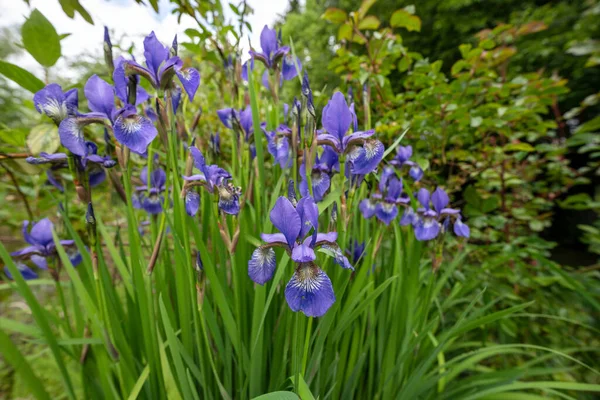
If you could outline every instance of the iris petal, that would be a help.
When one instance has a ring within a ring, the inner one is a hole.
[[[285,291],[286,300],[290,308],[295,312],[302,311],[306,316],[313,317],[319,317],[323,316],[336,300],[331,281],[325,273],[313,263],[302,263],[296,270],[293,276],[287,285]]]
[[[274,250],[271,248],[259,247],[252,253],[252,257],[248,262],[248,276],[256,283],[263,285],[268,281],[272,279],[276,266],[276,258]]]
[[[383,144],[377,140],[367,140],[361,148],[357,156],[353,161],[353,168],[352,172],[355,174],[367,174],[375,170],[382,159],[385,149]]]
[[[185,197],[185,207],[187,214],[191,216],[195,216],[198,211],[200,203],[200,196],[196,191],[192,190],[188,190]]]
[[[124,109],[120,110],[115,120],[113,127],[116,140],[123,145],[127,147],[132,151],[138,154],[142,154],[146,152],[148,146],[154,139],[157,136],[158,132],[151,120],[136,113],[135,107],[128,105]]]
[[[270,219],[273,224],[286,238],[288,245],[292,248],[301,231],[302,223],[300,216],[289,200],[284,196],[279,197],[270,213]]]

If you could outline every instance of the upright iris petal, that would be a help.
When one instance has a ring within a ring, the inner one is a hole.
[[[322,123],[328,134],[335,136],[341,142],[349,128],[352,121],[352,116],[343,94],[338,91],[333,96],[326,106],[324,108],[322,112]]]
[[[285,297],[290,308],[295,312],[300,311],[310,317],[319,317],[323,316],[336,300],[331,281],[325,273],[313,263],[302,263],[296,270],[292,278],[287,285],[285,291]]]
[[[114,97],[115,95],[113,87],[95,74],[89,78],[85,85],[84,89],[85,97],[87,98],[89,107],[92,111],[104,114],[110,119],[115,108],[114,103]]]
[[[431,200],[433,204],[435,210],[439,213],[441,213],[444,208],[449,204],[449,198],[446,192],[442,189],[438,187],[433,193],[431,197]]]
[[[295,242],[301,231],[301,219],[295,208],[287,198],[283,197],[279,197],[275,204],[275,205],[270,214],[270,219],[273,224],[279,231],[283,233],[290,248],[293,248]]]

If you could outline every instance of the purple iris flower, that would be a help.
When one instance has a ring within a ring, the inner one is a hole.
[[[163,194],[166,189],[166,175],[165,171],[158,167],[152,170],[150,174],[148,174],[148,167],[144,167],[140,175],[140,179],[144,185],[136,187],[137,197],[133,203],[135,207],[143,209],[149,214],[153,215],[161,213],[163,209],[164,198]]]
[[[409,146],[398,146],[397,153],[393,160],[390,161],[391,164],[399,168],[406,166],[410,166],[409,175],[413,180],[418,181],[422,178],[424,173],[420,166],[416,163],[410,160],[413,153],[412,146],[408,145]]]
[[[200,199],[199,195],[193,191],[193,186],[203,186],[208,192],[212,194],[216,192],[219,198],[218,205],[219,209],[226,214],[237,215],[240,210],[239,197],[241,193],[240,189],[233,186],[229,181],[232,177],[227,171],[216,165],[207,165],[204,157],[198,148],[193,145],[189,147],[194,165],[201,173],[182,177],[186,182],[184,189],[185,193],[185,204],[187,213],[191,216],[195,215],[198,211]]]
[[[378,189],[378,193],[374,194],[370,199],[363,199],[359,205],[359,208],[366,219],[375,216],[387,225],[398,215],[398,205],[407,205],[410,201],[409,197],[402,194],[403,188],[402,180],[396,176],[395,172],[392,167],[387,167],[382,170]]]
[[[115,94],[125,103],[125,99],[112,86],[94,74],[86,83],[84,90],[91,113],[83,114],[63,120],[59,127],[59,134],[62,144],[73,153],[79,156],[86,156],[86,147],[82,129],[88,124],[99,123],[111,128],[116,140],[137,154],[144,154],[151,141],[157,136],[158,132],[150,119],[137,113],[135,106],[127,104],[124,108],[119,109],[115,108]],[[144,98],[137,98],[139,102]]]
[[[200,74],[195,68],[183,68],[183,62],[177,55],[172,55],[169,48],[160,43],[153,32],[144,39],[144,47],[145,67],[132,60],[124,60],[116,65],[113,75],[113,79],[118,92],[126,93],[127,87],[127,80],[129,76],[136,75],[141,76],[148,80],[155,89],[172,89],[174,75],[177,75],[184,89],[192,101],[199,86],[200,80]]]
[[[282,124],[274,131],[267,131],[266,127],[266,123],[262,122],[261,128],[267,139],[269,152],[282,169],[289,168],[292,164],[292,157],[291,152],[290,139],[292,132],[288,125]]]
[[[348,158],[351,168],[352,174],[366,174],[372,172],[383,158],[384,150],[383,145],[379,140],[369,138],[376,133],[374,130],[362,132],[355,132],[349,135],[346,135],[353,121],[353,116],[352,111],[346,102],[344,95],[338,91],[332,97],[328,103],[324,108],[322,114],[322,123],[326,133],[322,133],[317,136],[319,144],[325,144],[330,146],[339,154],[348,154]]]
[[[339,158],[337,153],[329,146],[322,146],[323,150],[320,156],[317,154],[313,167],[312,166],[311,180],[314,198],[316,202],[322,201],[331,184],[331,178],[334,173],[339,171]],[[306,166],[304,162],[300,166],[300,171],[301,180],[299,184],[299,189],[302,196],[308,196],[309,194],[308,181],[306,175]]]
[[[252,112],[250,106],[245,106],[247,107],[238,111],[232,108],[226,108],[217,111],[217,114],[222,123],[226,128],[230,129],[239,134],[241,131],[246,142],[248,142],[253,133]]]
[[[32,269],[28,266],[23,263],[19,262],[18,261],[15,265],[22,276],[25,280],[31,280],[36,279],[38,278],[38,274]],[[4,272],[8,279],[12,280],[14,279],[12,275],[7,266],[4,267]],[[46,267],[41,269],[47,269],[47,265]],[[35,256],[38,257],[40,256]]]
[[[413,224],[416,238],[421,241],[433,240],[442,231],[448,226],[452,219],[454,222],[454,233],[458,236],[468,238],[470,234],[470,230],[468,226],[461,221],[460,210],[447,207],[449,203],[449,198],[446,192],[442,189],[438,187],[431,195],[428,190],[421,188],[417,194],[417,199],[422,207],[417,210],[417,217],[413,218]],[[429,207],[431,203],[434,207]]]
[[[78,106],[78,93],[76,88],[63,92],[60,85],[53,83],[35,93],[33,100],[37,111],[48,116],[58,125],[65,119],[76,115]]]
[[[316,258],[315,249],[321,248],[334,257],[336,263],[344,268],[353,270],[352,266],[336,243],[337,237],[337,232],[318,233],[318,208],[312,197],[308,196],[300,199],[295,206],[291,200],[283,196],[279,197],[270,213],[270,220],[281,233],[267,234],[261,233],[261,237],[266,243],[255,250],[248,264],[248,275],[254,282],[263,285],[273,277],[276,266],[276,258],[273,247],[283,247],[297,265],[295,272],[285,289],[285,296],[289,306],[294,312],[301,311],[307,316],[320,317],[328,310],[335,301],[335,296],[330,278],[315,263]]]
[[[291,54],[289,54],[290,50],[289,46],[282,46],[275,30],[269,28],[266,24],[261,32],[260,43],[262,51],[258,52],[254,50],[250,50],[249,53],[253,60],[256,59],[260,61],[265,65],[267,69],[273,69],[277,68],[279,61],[283,59],[281,70],[281,75],[283,79],[288,80],[292,79],[297,76],[297,72],[295,64],[296,60],[300,66],[300,60],[296,57],[295,61]],[[253,69],[253,63],[251,63],[249,68]]]
[[[29,260],[35,264],[39,269],[48,269],[47,258],[54,258],[58,256],[55,244],[52,236],[53,224],[47,217],[33,224],[29,231],[29,221],[24,221],[22,227],[22,232],[24,239],[29,245],[29,246],[17,251],[10,253],[12,257],[19,261]],[[81,254],[77,250],[73,240],[60,240],[60,244],[64,247],[74,267],[81,262],[82,258]],[[18,268],[23,274],[25,278],[30,277],[38,277],[35,273],[31,274],[32,271],[26,267],[26,269]]]
[[[97,154],[98,148],[96,144],[89,141],[85,143],[85,153],[82,157],[75,155],[75,166],[80,171],[88,171],[89,182],[91,187],[95,187],[102,183],[106,178],[106,174],[103,168],[111,168],[116,165],[116,161],[107,156],[101,156]],[[49,154],[42,151],[38,157],[27,157],[25,161],[32,165],[50,164],[53,166],[46,171],[48,181],[62,192],[64,188],[54,175],[53,171],[63,168],[68,168],[68,155],[64,153],[59,153]]]

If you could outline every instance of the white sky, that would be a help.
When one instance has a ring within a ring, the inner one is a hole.
[[[143,38],[153,30],[163,44],[170,44],[177,33],[180,42],[189,40],[184,33],[185,29],[198,27],[196,23],[190,16],[183,16],[179,24],[176,16],[170,13],[173,7],[168,0],[159,0],[159,15],[149,6],[138,5],[134,0],[79,0],[94,20],[94,25],[89,25],[78,13],[73,20],[65,14],[57,0],[30,0],[30,7],[22,0],[0,0],[0,27],[4,26],[21,25],[33,8],[37,8],[54,26],[59,34],[72,33],[61,42],[63,56],[73,59],[85,53],[102,57],[103,26],[108,26],[113,37],[128,37],[122,45],[128,45],[135,40],[137,50],[141,48]],[[279,14],[283,13],[287,7],[288,0],[248,0],[248,4],[255,10],[249,18],[253,31],[250,37],[254,47],[260,47],[259,42],[260,32],[265,24],[271,26]],[[33,72],[41,79],[43,69],[28,53],[7,60]],[[234,21],[235,16],[227,4],[229,0],[222,0],[226,16]],[[241,40],[244,50],[244,58],[247,57],[247,38]],[[61,59],[53,68],[55,74],[61,67]],[[230,1],[237,5],[239,0]]]

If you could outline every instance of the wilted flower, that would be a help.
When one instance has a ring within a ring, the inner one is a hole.
[[[314,198],[316,202],[322,201],[331,184],[331,178],[334,173],[339,171],[339,159],[337,153],[329,146],[323,146],[323,150],[320,156],[317,153],[312,169],[311,176],[311,180]],[[304,161],[299,170],[301,178],[299,189],[302,196],[308,196],[309,194],[308,182],[306,174],[306,166]]]
[[[383,169],[381,176],[378,189],[378,193],[373,194],[370,199],[365,199],[361,201],[359,208],[366,219],[375,216],[387,225],[398,215],[398,205],[407,205],[410,201],[409,197],[402,194],[403,188],[402,180],[396,176],[392,167],[387,167]]]
[[[424,173],[420,166],[416,163],[409,160],[413,153],[412,146],[408,145],[409,146],[398,146],[397,153],[393,160],[389,163],[399,168],[406,166],[410,166],[409,175],[413,180],[418,181],[422,178]]]
[[[315,263],[316,258],[315,249],[321,248],[333,256],[337,264],[347,269],[353,269],[352,265],[344,255],[336,242],[337,232],[318,233],[318,209],[312,197],[308,196],[300,199],[295,207],[287,197],[279,197],[270,214],[270,220],[281,233],[267,234],[261,233],[261,237],[266,243],[254,251],[248,263],[248,275],[255,282],[262,285],[272,279],[276,265],[276,259],[273,247],[283,247],[288,253],[296,264],[295,273],[285,288],[285,296],[289,306],[294,311],[302,311],[306,316],[320,317],[328,310],[335,301],[335,297],[330,279]]]
[[[195,215],[198,211],[200,199],[199,194],[193,191],[193,187],[197,185],[203,186],[208,192],[212,194],[216,192],[219,198],[218,206],[220,210],[227,214],[238,215],[240,208],[239,201],[240,189],[233,186],[229,181],[232,177],[227,171],[216,165],[207,165],[204,157],[198,148],[190,145],[189,150],[195,166],[201,173],[182,177],[186,182],[184,187],[186,208],[187,213],[191,216]]]
[[[449,224],[451,220],[454,221],[454,233],[458,236],[468,238],[470,234],[470,230],[468,226],[461,221],[460,210],[451,208],[446,208],[449,203],[449,198],[445,191],[438,187],[431,196],[428,190],[421,188],[417,195],[417,199],[422,207],[417,210],[417,216],[413,218],[413,222],[416,239],[423,241],[431,240],[438,236],[442,228],[446,228]],[[431,203],[434,208],[429,208]]]
[[[49,117],[58,125],[65,119],[76,115],[78,106],[78,95],[76,87],[63,93],[60,85],[53,83],[47,86],[36,93],[33,98],[34,104],[38,112],[46,115]]]
[[[343,94],[338,91],[332,97],[328,103],[324,108],[322,114],[322,123],[326,133],[320,133],[317,137],[319,144],[330,145],[338,154],[347,154],[351,169],[352,174],[366,174],[374,170],[382,159],[384,152],[384,146],[380,141],[369,138],[376,133],[373,129],[365,132],[356,132],[346,135],[353,121],[353,117],[352,110],[348,106]]]

